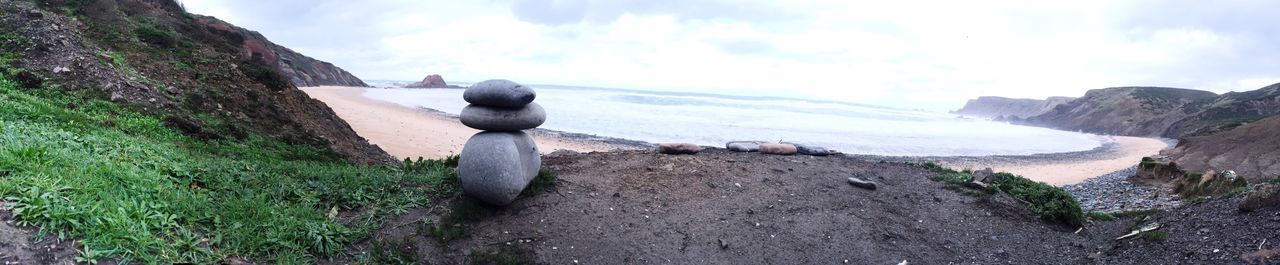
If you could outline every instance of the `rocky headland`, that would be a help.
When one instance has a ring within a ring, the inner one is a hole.
[[[996,119],[999,120],[1019,120],[1043,114],[1058,106],[1075,99],[1070,97],[1051,97],[1044,99],[1022,99],[991,96],[983,96],[976,99],[971,99],[959,110],[952,111],[952,113],[964,115]]]

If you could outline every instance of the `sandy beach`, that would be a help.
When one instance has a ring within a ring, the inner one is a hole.
[[[351,87],[322,86],[300,88],[313,98],[322,101],[335,111],[338,116],[349,123],[358,134],[400,159],[421,157],[431,159],[460,153],[467,139],[479,131],[465,126],[454,117],[368,98],[362,95],[366,88]],[[555,137],[534,133],[534,139],[543,154],[563,149],[581,152],[602,151],[617,149],[624,149],[628,147],[599,142]]]
[[[1160,139],[1122,136],[1105,136],[1111,139],[1111,143],[1101,148],[1084,152],[1027,156],[1003,156],[975,158],[939,159],[940,163],[956,169],[981,169],[989,167],[996,171],[1009,172],[1057,186],[1075,184],[1091,178],[1132,167],[1138,163],[1142,157],[1158,155],[1160,151],[1170,146]]]

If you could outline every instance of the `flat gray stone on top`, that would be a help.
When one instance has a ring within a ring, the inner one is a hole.
[[[530,129],[535,128],[545,122],[546,116],[545,110],[539,105],[535,103],[531,103],[519,109],[507,109],[490,107],[473,104],[464,107],[459,116],[461,122],[465,125],[469,127],[481,130],[502,131],[512,131]]]
[[[540,165],[540,157],[531,137],[526,133],[519,131],[485,131],[473,135],[466,143],[461,153],[457,170],[461,188],[464,194],[494,205],[507,205],[514,201],[535,176]]]
[[[507,108],[521,108],[533,101],[536,96],[535,92],[530,88],[508,80],[495,79],[497,80],[488,80],[477,83],[471,86],[464,91],[463,98],[467,103],[484,106]]]

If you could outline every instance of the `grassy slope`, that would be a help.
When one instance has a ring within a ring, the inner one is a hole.
[[[1061,188],[1044,183],[1031,180],[1021,176],[1005,172],[994,172],[995,178],[988,189],[981,191],[973,190],[965,185],[975,180],[973,174],[969,170],[957,171],[929,161],[920,165],[936,173],[931,180],[950,184],[955,189],[977,195],[1002,192],[1011,196],[1026,204],[1035,215],[1043,220],[1075,227],[1082,226],[1085,217],[1077,199]]]
[[[84,95],[52,89],[22,90],[11,80],[0,80],[0,196],[22,224],[40,227],[40,235],[80,239],[84,247],[81,258],[87,261],[108,258],[155,263],[191,262],[214,263],[236,255],[277,263],[301,263],[338,253],[350,240],[361,238],[378,226],[384,217],[456,191],[452,169],[438,161],[420,161],[397,166],[354,166],[342,161],[330,151],[308,146],[290,145],[260,137],[250,137],[246,140],[209,142],[190,138],[163,126],[160,119]]]

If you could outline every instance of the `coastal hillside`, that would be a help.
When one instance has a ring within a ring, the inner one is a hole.
[[[1061,105],[1043,114],[1025,119],[1027,124],[1050,127],[1064,130],[1116,135],[1139,136],[1162,136],[1171,125],[1185,117],[1184,106],[1213,98],[1218,95],[1211,92],[1187,89],[1158,87],[1117,87],[1111,88],[1090,90],[1082,97]]]
[[[1152,87],[1126,87],[1091,90],[1084,96],[1045,113],[1025,120],[1026,124],[1094,133],[1119,135],[1176,138],[1206,135],[1225,130],[1280,113],[1280,83],[1248,92],[1234,92],[1217,95],[1211,92],[1187,89]]]
[[[1269,86],[1255,90],[1243,92],[1232,92],[1223,94],[1214,98],[1193,103],[1184,106],[1180,113],[1188,113],[1187,117],[1171,125],[1163,135],[1169,137],[1202,136],[1229,129],[1274,115],[1280,114],[1280,84],[1274,84]]]
[[[965,115],[989,118],[996,118],[1006,120],[1018,120],[1042,114],[1051,110],[1057,106],[1069,102],[1076,98],[1064,97],[1050,97],[1044,100],[1034,99],[1020,99],[990,96],[985,96],[967,101],[964,107],[958,110],[953,111],[953,113]]]
[[[192,15],[197,23],[217,31],[218,34],[229,35],[238,35],[244,39],[241,52],[253,56],[260,56],[264,62],[274,67],[291,82],[296,86],[303,87],[326,86],[348,86],[367,87],[368,85],[352,74],[330,63],[322,61],[303,55],[283,46],[278,45],[270,41],[258,32],[239,27],[210,16]]]
[[[1175,148],[1168,152],[1168,156],[1184,170],[1201,172],[1232,170],[1252,181],[1280,176],[1280,143],[1280,115],[1248,123],[1226,131],[1205,136],[1199,136],[1184,138]]]
[[[377,147],[369,144],[321,102],[312,99],[295,87],[295,81],[307,85],[332,81],[336,84],[363,85],[359,80],[335,67],[294,53],[267,41],[260,35],[237,28],[223,22],[187,13],[173,0],[75,1],[0,1],[4,15],[0,19],[6,63],[17,80],[25,87],[51,86],[70,93],[80,93],[139,108],[145,112],[164,115],[165,124],[194,137],[205,139],[242,139],[258,135],[295,144],[324,146],[351,161],[362,163],[385,163],[392,158]]]

